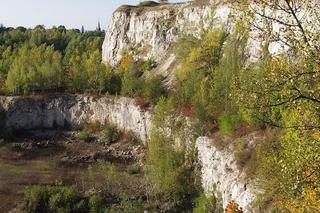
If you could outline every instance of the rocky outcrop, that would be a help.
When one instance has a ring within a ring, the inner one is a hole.
[[[121,54],[123,50],[130,50],[137,59],[153,59],[161,64],[166,63],[171,56],[172,52],[170,48],[177,38],[183,34],[197,36],[204,30],[208,29],[217,28],[224,29],[231,32],[235,23],[235,18],[241,16],[243,9],[237,7],[232,1],[216,0],[203,0],[183,3],[169,4],[160,4],[156,6],[123,6],[114,12],[111,22],[106,31],[105,39],[103,45],[103,61],[112,65],[117,65],[121,58]],[[286,38],[290,38],[290,33],[294,33],[291,36],[299,38],[303,40],[299,26],[295,24],[294,16],[280,10],[273,8],[263,8],[252,1],[250,7],[252,12],[256,14],[253,19],[252,27],[249,31],[249,36],[247,46],[244,51],[247,56],[247,64],[253,63],[260,59],[267,44],[270,53],[276,55],[282,52],[288,52],[290,45],[286,42]],[[319,25],[316,24],[311,27],[310,22],[317,22],[318,1],[314,0],[309,4],[301,5],[297,14],[301,24],[306,30],[314,33],[319,31]],[[319,46],[318,39],[313,39],[311,35],[309,43],[312,46]],[[264,14],[271,17],[267,20],[271,23],[266,23],[266,19],[257,14]],[[292,23],[293,28],[287,29],[288,25],[282,24],[283,23]],[[278,19],[282,21],[276,21]]]
[[[6,113],[5,125],[8,127],[29,129],[46,128],[54,128],[58,126],[70,126],[75,128],[87,122],[112,123],[122,130],[128,132],[130,131],[145,143],[150,139],[151,129],[151,113],[142,109],[136,105],[134,100],[129,98],[105,97],[96,97],[81,95],[62,95],[58,96],[30,97],[0,97],[0,105],[2,105]],[[253,209],[255,198],[251,181],[247,178],[244,171],[238,168],[234,155],[234,150],[232,145],[220,149],[214,144],[214,140],[206,137],[199,137],[196,142],[196,147],[198,151],[198,160],[201,165],[201,174],[203,190],[207,193],[216,193],[217,196],[221,197],[224,208],[232,199],[239,204],[246,212]],[[176,144],[189,142],[188,136],[192,135],[187,127],[177,137]],[[255,143],[255,138],[245,138],[250,143]],[[81,157],[80,155],[81,160],[89,158],[87,156]],[[103,155],[106,153],[99,153],[98,154]]]
[[[209,29],[216,28],[224,29],[231,32],[235,23],[235,18],[239,13],[232,4],[225,1],[215,0],[204,0],[204,1],[169,4],[162,4],[155,6],[144,7],[142,6],[123,6],[116,10],[113,14],[112,20],[106,31],[105,39],[102,47],[103,51],[103,61],[114,66],[120,62],[123,50],[127,50],[131,51],[136,59],[153,59],[161,64],[169,62],[172,52],[170,48],[181,34],[190,35],[198,37],[202,31]],[[268,39],[270,43],[269,51],[275,54],[285,49],[278,40],[272,41],[268,38],[269,34],[254,27],[249,33],[249,37],[246,49],[244,50],[247,56],[247,64],[257,61],[262,55],[263,47]],[[260,17],[256,17],[257,22],[264,23]],[[278,32],[280,28],[275,25],[273,30]]]
[[[242,169],[239,169],[236,160],[234,156],[234,152],[232,146],[226,147],[220,149],[215,145],[214,140],[206,137],[201,137],[196,140],[196,145],[198,152],[198,158],[201,165],[201,174],[202,184],[203,188],[207,194],[213,193],[216,196],[222,200],[223,207],[226,208],[226,207],[230,201],[234,201],[242,207],[245,212],[254,212],[254,204],[255,196],[253,184]],[[248,141],[252,143],[255,141]]]
[[[105,97],[93,97],[81,95],[63,95],[59,96],[29,97],[0,97],[0,103],[6,112],[5,126],[9,127],[26,129],[47,128],[53,128],[59,126],[69,126],[76,128],[85,123],[92,122],[98,122],[103,124],[108,123],[114,124],[120,129],[127,132],[132,132],[136,137],[145,142],[150,138],[151,126],[151,113],[142,109],[135,104],[135,100],[129,98]]]
[[[212,6],[207,0],[201,2],[193,2],[170,4],[161,4],[157,6],[144,7],[140,6],[123,6],[114,12],[111,23],[106,31],[105,39],[103,45],[103,61],[114,65],[118,64],[121,58],[121,51],[125,49],[133,49],[136,57],[146,59],[151,58],[159,62],[167,56],[171,44],[176,41],[177,37],[182,33],[194,35],[198,35],[203,29],[207,29],[213,26],[218,26],[218,23],[227,23],[229,11],[229,7],[225,5],[218,5],[216,9],[214,22],[212,19]]]

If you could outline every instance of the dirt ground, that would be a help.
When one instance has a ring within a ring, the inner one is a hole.
[[[63,133],[55,133],[47,138],[37,139],[28,136],[20,139],[14,143],[9,143],[0,147],[0,213],[7,213],[21,203],[23,192],[27,186],[38,185],[53,185],[58,182],[64,185],[73,185],[80,191],[85,193],[105,184],[106,179],[104,178],[108,171],[103,171],[105,167],[101,167],[101,161],[109,165],[113,164],[116,169],[116,185],[121,186],[121,190],[125,190],[130,195],[140,195],[144,194],[145,187],[143,183],[143,175],[139,168],[144,157],[144,150],[141,144],[137,144],[127,143],[123,140],[110,145],[105,145],[95,140],[88,142],[79,141],[74,137],[74,133],[65,132]]]

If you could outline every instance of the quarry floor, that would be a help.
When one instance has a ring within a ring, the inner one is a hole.
[[[2,144],[0,147],[0,213],[6,213],[17,207],[21,202],[24,189],[28,186],[37,185],[54,185],[58,183],[68,186],[74,186],[84,195],[104,184],[106,171],[100,170],[93,178],[88,169],[98,164],[100,160],[111,164],[115,166],[117,173],[117,184],[121,184],[121,189],[126,191],[130,196],[143,196],[145,187],[143,183],[143,173],[138,171],[133,174],[129,174],[130,168],[140,168],[144,158],[144,152],[143,147],[139,144],[131,144],[124,141],[119,142],[109,145],[105,145],[94,139],[86,142],[78,140],[74,137],[75,132],[44,131],[21,136],[12,143]]]

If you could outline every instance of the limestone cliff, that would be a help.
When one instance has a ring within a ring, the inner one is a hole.
[[[103,97],[94,97],[79,95],[62,95],[60,96],[28,97],[0,97],[0,105],[3,106],[6,113],[5,126],[9,127],[26,129],[45,128],[53,128],[59,126],[70,126],[75,128],[87,122],[98,122],[103,124],[108,123],[114,124],[120,129],[127,132],[131,131],[136,137],[145,142],[150,138],[151,126],[151,114],[147,111],[143,110],[135,104],[134,100],[129,98]]]
[[[201,137],[197,139],[196,145],[198,152],[198,157],[201,167],[202,186],[206,193],[208,194],[212,193],[222,200],[223,207],[226,208],[229,202],[233,200],[243,208],[244,212],[251,212],[255,210],[255,191],[253,181],[248,178],[243,169],[238,167],[234,152],[234,148],[232,143],[227,146],[219,149],[214,140],[213,139],[206,137]],[[256,142],[255,137],[251,136],[244,139],[248,143],[254,144]]]
[[[155,6],[146,7],[138,6],[123,6],[114,12],[111,22],[107,29],[103,47],[103,61],[115,65],[120,62],[122,49],[134,49],[135,55],[139,58],[147,59],[151,58],[159,62],[166,57],[169,48],[181,33],[196,35],[200,33],[202,29],[207,29],[219,23],[226,23],[228,18],[230,8],[226,5],[218,5],[215,11],[215,21],[212,21],[212,6],[208,0],[196,3],[191,2],[171,4],[162,4]]]
[[[44,128],[53,128],[68,125],[75,128],[82,124],[89,122],[112,123],[122,130],[128,132],[130,131],[145,143],[150,139],[152,124],[151,125],[152,113],[144,110],[137,106],[134,100],[129,98],[105,97],[96,97],[80,95],[60,95],[56,96],[30,97],[8,97],[0,96],[0,104],[4,109],[6,113],[5,126],[8,127],[29,129]],[[250,212],[253,208],[254,204],[254,196],[253,187],[251,181],[247,179],[243,171],[237,167],[236,161],[233,153],[232,144],[228,147],[220,149],[215,146],[214,140],[206,137],[201,137],[197,139],[196,146],[198,153],[198,160],[201,166],[201,171],[202,185],[205,192],[209,193],[214,192],[220,197],[221,196],[224,208],[232,199],[239,204],[246,212]],[[255,137],[243,138],[250,143],[255,144]]]
[[[121,54],[122,50],[128,50],[133,52],[136,59],[153,59],[161,65],[166,63],[172,59],[170,48],[180,35],[184,34],[198,36],[200,32],[206,29],[221,28],[231,32],[235,23],[235,18],[241,14],[241,10],[231,1],[221,0],[203,0],[201,1],[171,4],[161,4],[154,6],[123,6],[114,12],[111,22],[106,31],[105,39],[103,45],[103,61],[112,65],[117,65],[121,58]],[[284,38],[288,37],[287,33],[286,26],[275,20],[279,19],[289,23],[294,23],[293,17],[290,17],[282,11],[261,8],[252,1],[250,8],[253,8],[251,12],[256,11],[262,14],[266,14],[271,17],[270,22],[266,24],[265,20],[261,16],[256,14],[253,19],[252,27],[249,31],[249,37],[246,49],[243,50],[247,56],[247,64],[257,61],[261,57],[264,50],[264,46],[268,44],[268,49],[271,54],[278,54],[284,51],[288,51],[291,47],[286,43]],[[316,21],[309,17],[317,18],[317,15],[308,10],[308,5],[300,8],[299,12],[300,22],[308,31],[316,32],[317,29],[310,28],[309,23]],[[292,30],[296,36],[301,37],[300,29],[297,27]],[[312,7],[316,8],[320,5],[314,0]],[[311,38],[312,42],[319,43]]]

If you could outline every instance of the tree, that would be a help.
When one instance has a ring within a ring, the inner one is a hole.
[[[85,30],[83,25],[82,24],[81,31],[82,34],[85,33]]]
[[[56,89],[62,86],[63,80],[63,75],[61,63],[61,53],[54,51],[54,47],[52,46],[41,45],[40,47],[33,47],[29,51],[30,47],[28,45],[24,45],[24,46],[20,48],[18,54],[14,60],[10,68],[6,82],[7,89],[12,93],[28,93],[34,91],[40,91]]]
[[[99,21],[97,26],[96,31],[101,32],[101,30],[100,21]]]
[[[258,117],[261,121],[270,125],[284,127],[279,116],[280,111],[284,109],[293,109],[297,107],[308,108],[314,113],[313,116],[317,117],[320,104],[320,44],[319,35],[320,23],[318,17],[318,12],[319,6],[315,0],[289,0],[271,1],[257,0],[256,2],[248,1],[248,14],[252,17],[250,21],[255,28],[262,33],[266,33],[270,35],[269,41],[265,46],[275,45],[275,41],[283,45],[285,50],[289,53],[289,58],[284,54],[276,56],[266,54],[263,62],[248,72],[243,73],[244,79],[249,79],[251,75],[255,80],[257,87],[252,84],[247,80],[242,85],[244,90],[249,94],[259,99],[259,103],[247,107],[259,109],[260,116]],[[306,129],[315,128],[320,128],[320,121],[314,118],[313,121],[304,124],[291,126],[289,127]],[[249,105],[253,103],[253,99]]]
[[[66,27],[63,25],[59,25],[57,29],[61,32],[65,32],[64,33],[66,32]]]

